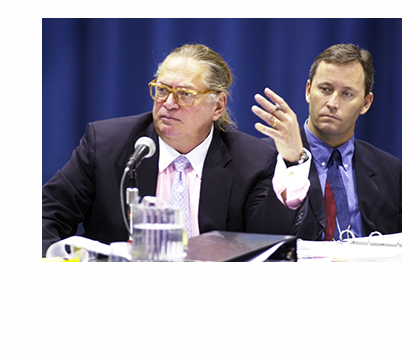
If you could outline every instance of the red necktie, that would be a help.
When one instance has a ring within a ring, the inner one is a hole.
[[[336,226],[336,213],[337,213],[335,200],[333,192],[330,185],[329,184],[327,180],[325,187],[325,190],[324,199],[326,210],[327,222],[325,230],[325,241],[332,241],[333,239]]]
[[[341,155],[338,149],[334,149],[329,160],[328,165],[327,181],[325,190],[327,191],[324,195],[324,199],[326,204],[327,222],[327,230],[325,232],[325,240],[331,240],[333,239],[338,240],[340,231],[349,227],[349,215],[347,195],[343,179],[339,167],[342,163]],[[334,233],[331,239],[330,232]]]

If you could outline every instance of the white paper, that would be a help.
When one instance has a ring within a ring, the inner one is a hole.
[[[47,258],[54,257],[60,257],[64,259],[71,259],[75,257],[74,250],[75,248],[80,249],[78,255],[81,261],[86,261],[89,256],[89,251],[97,254],[101,254],[109,256],[110,252],[110,247],[109,245],[80,236],[71,236],[71,237],[64,239],[53,244],[48,248],[46,255]],[[66,245],[71,246],[72,252],[70,254],[65,250]]]
[[[358,238],[358,243],[352,242],[343,242],[343,243],[331,241],[307,241],[299,239],[297,242],[298,261],[315,260],[344,261],[366,261],[370,262],[387,261],[402,261],[402,246],[401,246],[394,242],[392,246],[384,245],[382,241],[376,244],[367,244],[367,237],[363,238]]]

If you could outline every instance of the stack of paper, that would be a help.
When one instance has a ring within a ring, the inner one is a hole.
[[[402,234],[394,234],[392,235],[386,235],[357,238],[342,242],[338,242],[332,241],[328,242],[316,241],[306,241],[299,239],[297,243],[298,262],[311,260],[326,261],[366,261],[370,262],[387,261],[402,261]]]

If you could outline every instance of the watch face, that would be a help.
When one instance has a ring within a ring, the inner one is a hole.
[[[289,167],[302,164],[308,160],[309,158],[309,156],[305,150],[304,151],[299,160],[295,162],[291,162],[284,160],[286,164],[286,167]]]
[[[298,164],[301,164],[307,161],[309,158],[308,153],[307,155],[306,151],[304,151],[299,161],[298,160]]]

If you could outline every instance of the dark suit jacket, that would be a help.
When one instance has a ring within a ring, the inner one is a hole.
[[[384,234],[402,232],[402,165],[400,160],[393,156],[363,141],[355,139],[355,148],[353,160],[355,171],[357,193],[363,228],[366,236],[373,231],[379,231]],[[312,160],[309,177],[311,184],[308,194],[309,203],[307,213],[298,233],[299,238],[310,240],[316,240],[320,239],[325,229],[326,221],[326,215],[321,186],[314,160]],[[302,126],[301,135],[304,147],[310,150],[304,129]]]
[[[119,193],[119,185],[127,160],[134,150],[134,143],[141,136],[149,136],[155,141],[157,150],[153,157],[144,160],[137,169],[138,180],[137,184],[140,196],[155,195],[157,181],[159,152],[158,137],[154,127],[151,113],[145,113],[140,115],[99,121],[89,124],[83,137],[66,165],[56,173],[54,177],[43,186],[43,255],[51,243],[74,234],[79,223],[84,222],[85,236],[106,243],[128,239],[122,216]],[[205,160],[203,169],[199,210],[199,225],[201,233],[213,230],[285,234],[295,234],[304,215],[305,205],[296,211],[286,208],[277,198],[273,190],[271,181],[276,163],[277,150],[259,139],[233,129],[227,132],[220,132],[215,129],[213,138]]]

